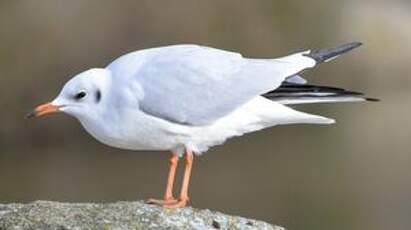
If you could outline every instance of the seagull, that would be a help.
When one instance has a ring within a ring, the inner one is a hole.
[[[362,93],[349,91],[339,88],[309,84],[301,75],[302,71],[333,59],[361,45],[358,41],[333,48],[310,50],[274,59],[259,59],[247,58],[238,53],[204,46],[187,44],[175,45],[139,50],[123,55],[104,68],[93,68],[78,74],[66,83],[56,98],[50,102],[37,106],[27,117],[37,117],[56,112],[63,112],[78,119],[87,132],[100,142],[113,147],[130,150],[165,151],[171,152],[166,190],[163,199],[148,199],[148,203],[160,205],[169,208],[178,208],[186,206],[189,200],[188,190],[194,155],[200,155],[213,146],[221,144],[230,138],[277,125],[294,124],[334,124],[333,119],[294,110],[289,105],[313,103],[365,101],[374,101],[378,99],[366,98]],[[173,195],[174,179],[179,158],[185,156],[183,180],[179,197]]]

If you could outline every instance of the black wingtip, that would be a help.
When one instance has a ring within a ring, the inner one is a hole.
[[[365,97],[366,101],[375,102],[380,102],[381,100],[377,98],[371,98],[367,97],[366,99]]]
[[[362,43],[360,42],[354,42],[350,43],[344,44],[334,48],[326,48],[322,49],[314,50],[309,53],[305,55],[313,59],[318,63],[326,62],[330,61],[344,53],[345,53],[354,49],[362,45]]]

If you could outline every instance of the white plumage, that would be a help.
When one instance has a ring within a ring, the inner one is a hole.
[[[92,69],[79,74],[69,81],[52,104],[60,106],[64,105],[60,110],[76,117],[90,134],[101,142],[114,147],[133,150],[169,150],[182,155],[186,147],[198,154],[217,144],[221,144],[228,138],[276,125],[301,123],[330,124],[334,120],[296,111],[281,104],[264,98],[260,95],[280,86],[285,79],[315,65],[317,61],[305,55],[310,51],[295,54],[277,59],[247,59],[236,53],[194,45],[177,45],[132,52],[119,58],[103,69]],[[80,92],[86,92],[87,96],[77,101],[72,98]],[[102,95],[98,102],[94,97],[98,91]]]

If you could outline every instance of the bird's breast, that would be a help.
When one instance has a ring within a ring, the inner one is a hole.
[[[101,142],[112,147],[131,150],[171,150],[180,144],[180,142],[177,134],[171,133],[167,131],[168,126],[160,121],[156,121],[140,111],[125,111],[115,115],[111,114],[110,116],[102,117],[99,119],[80,119],[81,123],[88,133],[92,135],[96,139]]]

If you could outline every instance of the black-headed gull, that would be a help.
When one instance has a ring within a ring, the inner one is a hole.
[[[188,188],[194,153],[201,154],[211,147],[222,143],[229,138],[276,125],[301,123],[318,124],[332,124],[335,120],[324,117],[300,112],[285,106],[289,104],[332,102],[359,101],[371,100],[360,93],[352,92],[337,88],[311,85],[298,74],[305,69],[313,67],[320,63],[329,61],[344,53],[361,45],[360,43],[349,43],[336,48],[302,52],[275,59],[252,59],[244,57],[238,53],[196,45],[177,45],[141,50],[127,54],[115,60],[105,68],[96,68],[88,70],[77,75],[65,84],[59,95],[51,102],[38,106],[29,116],[38,116],[61,111],[77,118],[88,132],[99,141],[113,147],[132,150],[145,150],[172,151],[167,187],[163,200],[149,199],[150,203],[162,204],[167,207],[184,207],[188,201]],[[180,196],[176,199],[172,193],[178,159],[185,153],[185,170]]]

